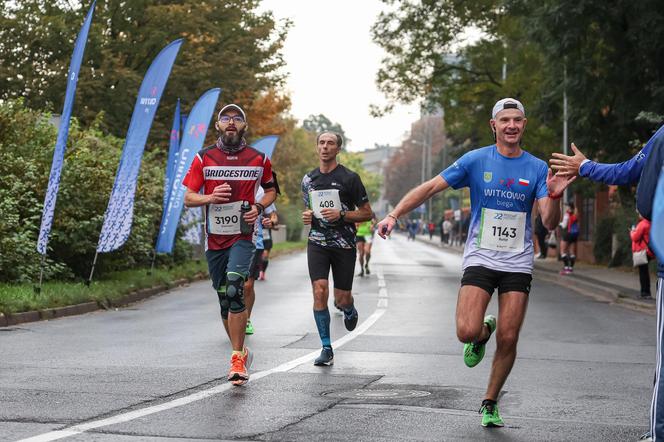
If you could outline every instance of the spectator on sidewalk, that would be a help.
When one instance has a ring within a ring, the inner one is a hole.
[[[634,264],[639,269],[640,292],[642,299],[652,299],[651,294],[650,286],[649,261],[653,259],[654,255],[649,248],[649,238],[651,223],[639,214],[639,223],[630,230],[630,236],[632,243],[632,250],[633,254],[644,251],[646,252],[647,262],[639,265]]]
[[[564,266],[560,273],[561,275],[572,274],[576,258],[576,249],[579,230],[578,216],[577,216],[574,204],[575,203],[569,202],[561,223],[560,226],[562,230],[561,251],[561,259],[563,260]]]
[[[538,214],[535,221],[535,228],[534,230],[537,240],[539,251],[538,259],[545,259],[547,255],[548,245],[546,239],[548,232],[546,228],[543,224],[542,219],[540,214]]]
[[[418,222],[415,220],[409,220],[407,225],[408,235],[408,239],[411,240],[415,241],[417,232],[418,232]]]
[[[453,225],[451,221],[447,219],[446,218],[443,222],[442,227],[442,237],[441,235],[444,244],[449,246],[450,240],[450,233],[452,232],[453,226]]]
[[[460,241],[461,239],[461,245],[465,244],[466,242],[469,229],[471,216],[468,214],[461,224],[461,236]]]
[[[435,225],[430,219],[427,225],[430,241],[431,240],[432,240],[434,232],[435,232]]]

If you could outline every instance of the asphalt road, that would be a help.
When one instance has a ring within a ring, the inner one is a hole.
[[[459,255],[398,236],[389,241],[375,240],[371,276],[355,279],[354,293],[361,320],[355,332],[346,333],[340,316],[333,313],[332,332],[335,349],[334,367],[316,367],[311,364],[320,346],[312,314],[312,300],[304,253],[285,256],[271,262],[267,281],[257,282],[257,302],[252,319],[257,333],[247,339],[256,356],[250,382],[244,387],[232,387],[225,381],[231,349],[220,322],[216,297],[208,282],[199,282],[123,309],[0,329],[0,440],[137,441],[281,440],[290,441],[497,440],[501,441],[578,440],[619,441],[634,440],[646,429],[654,362],[654,317],[602,303],[535,278],[526,322],[522,332],[517,361],[500,400],[505,429],[482,429],[478,411],[485,389],[495,342],[488,343],[486,360],[472,370],[464,366],[453,320],[462,262]],[[495,314],[498,306],[494,300],[488,309]]]

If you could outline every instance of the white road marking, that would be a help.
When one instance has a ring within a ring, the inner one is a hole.
[[[229,383],[224,383],[214,387],[201,391],[164,403],[124,413],[104,419],[89,422],[23,439],[17,442],[49,442],[80,434],[93,429],[126,422],[142,417],[171,409],[192,403],[229,390],[236,387]],[[379,287],[384,296],[380,298],[376,310],[353,331],[333,342],[333,347],[337,348],[341,347],[367,331],[386,312],[387,304],[387,292],[382,267],[376,266]],[[320,354],[317,350],[268,370],[251,374],[251,380],[257,380],[275,373],[285,372],[314,359]]]

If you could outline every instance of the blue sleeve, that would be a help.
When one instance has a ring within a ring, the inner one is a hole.
[[[548,196],[548,188],[546,183],[548,175],[548,167],[545,162],[542,167],[541,166],[538,175],[537,185],[536,192],[536,199],[540,199]]]
[[[612,164],[598,163],[591,161],[584,164],[580,169],[580,176],[588,178],[595,181],[611,185],[627,185],[637,183],[643,169],[644,162],[651,144],[647,144],[644,148],[628,161]]]
[[[579,172],[580,176],[589,178],[589,179],[611,185],[625,185],[634,184],[638,182],[644,167],[645,162],[652,147],[655,142],[664,136],[664,125],[658,129],[658,130],[638,153],[629,160],[621,163],[611,164],[598,163],[590,161],[582,165]]]
[[[472,166],[472,158],[474,150],[465,154],[446,169],[439,174],[453,189],[457,189],[469,186],[469,173]]]
[[[648,220],[652,220],[652,210],[655,193],[658,181],[664,160],[664,134],[654,142],[651,151],[646,161],[637,190],[637,209],[642,216]],[[653,224],[652,228],[656,228]]]

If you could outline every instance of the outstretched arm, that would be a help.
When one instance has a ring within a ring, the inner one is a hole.
[[[433,178],[412,189],[404,196],[391,213],[386,216],[377,226],[378,234],[383,238],[390,234],[396,223],[397,218],[406,214],[419,206],[433,196],[449,187],[447,182],[442,176],[438,175]]]
[[[632,158],[624,162],[611,164],[599,163],[587,159],[579,149],[572,143],[571,145],[574,155],[570,156],[558,153],[553,153],[550,162],[551,168],[564,176],[577,176],[586,177],[594,181],[612,185],[626,185],[636,183],[641,175],[645,161],[644,161],[650,149],[650,142]]]

